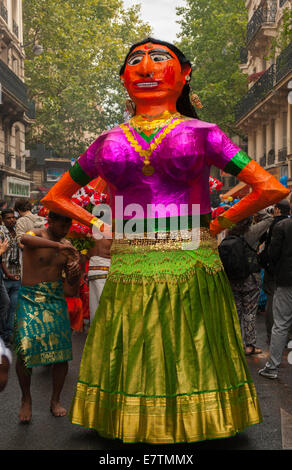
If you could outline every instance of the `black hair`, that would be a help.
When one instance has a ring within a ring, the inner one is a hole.
[[[233,235],[238,236],[242,235],[248,231],[252,223],[253,219],[253,217],[251,216],[242,220],[236,224],[236,226],[229,230],[228,231],[228,235]]]
[[[187,64],[192,67],[191,63],[181,51],[174,45],[170,43],[149,37],[147,37],[141,41],[136,43],[132,45],[128,53],[125,58],[124,63],[120,69],[119,75],[123,75],[127,61],[129,56],[133,50],[137,47],[147,43],[158,44],[168,47],[175,54],[181,65]],[[189,82],[186,82],[184,86],[181,94],[176,103],[177,111],[183,115],[197,119],[199,119],[195,109],[191,103],[189,95],[191,90]],[[191,78],[192,70],[189,74]]]
[[[62,221],[66,223],[71,223],[72,221],[72,219],[66,216],[56,213],[52,211],[50,211],[48,215],[48,219],[49,218],[54,221]]]
[[[31,211],[32,207],[32,206],[31,202],[27,199],[21,198],[22,199],[17,199],[14,206],[15,211],[19,212],[20,211],[22,212]]]
[[[291,210],[290,208],[290,204],[288,200],[286,199],[284,199],[275,204],[275,207],[279,209],[281,213],[281,215],[289,215]]]
[[[3,219],[7,214],[11,214],[11,212],[14,216],[14,211],[11,207],[10,210],[8,207],[7,209],[3,209],[1,212],[1,215]]]

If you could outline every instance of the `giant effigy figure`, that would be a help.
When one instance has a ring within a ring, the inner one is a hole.
[[[78,189],[99,176],[107,182],[110,192],[114,227],[128,226],[131,221],[128,209],[137,205],[141,210],[136,218],[136,238],[131,238],[123,232],[114,238],[111,249],[111,266],[95,317],[90,329],[83,352],[76,392],[70,409],[70,418],[73,423],[97,430],[101,436],[120,439],[125,442],[170,443],[189,442],[229,437],[262,420],[256,391],[246,363],[234,299],[217,251],[216,234],[251,214],[286,197],[289,191],[238,147],[214,124],[199,120],[190,100],[191,65],[182,52],[171,44],[150,37],[131,47],[120,72],[121,80],[134,104],[134,115],[126,122],[102,133],[97,139],[50,191],[43,201],[46,207],[99,229],[101,235],[109,232],[107,224],[71,202],[71,197]],[[251,192],[239,202],[212,221],[210,215],[209,176],[212,164],[251,186]],[[200,219],[199,242],[194,248],[185,243],[184,232],[193,232],[194,215]],[[174,220],[184,227],[175,239],[172,228]],[[118,211],[116,201],[122,200],[126,211],[122,217]]]

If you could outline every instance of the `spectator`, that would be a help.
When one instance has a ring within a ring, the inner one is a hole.
[[[272,213],[274,218],[267,232],[263,236],[260,241],[260,242],[265,244],[265,248],[264,250],[266,254],[263,258],[264,275],[263,282],[263,289],[267,296],[266,309],[265,324],[266,322],[267,340],[268,344],[270,343],[272,326],[273,326],[273,299],[275,288],[275,282],[274,277],[273,268],[269,261],[269,254],[268,250],[274,228],[277,223],[284,219],[288,218],[290,211],[290,206],[288,200],[284,199],[275,205]]]
[[[264,368],[259,370],[259,374],[270,379],[275,379],[277,378],[290,326],[292,325],[292,246],[291,242],[292,238],[292,219],[287,217],[276,224],[273,229],[269,250],[269,255],[274,267],[274,276],[276,288],[273,301],[273,311],[274,323],[272,329],[269,358]]]
[[[7,239],[2,243],[0,241],[0,338],[4,339],[4,326],[6,322],[7,316],[8,310],[9,312],[10,301],[9,297],[5,288],[3,277],[2,264],[2,256],[8,248],[9,247],[9,243]]]
[[[35,228],[42,228],[45,224],[45,219],[31,212],[32,208],[32,205],[29,200],[25,199],[16,200],[14,208],[16,212],[18,212],[20,217],[17,221],[16,226],[16,237],[18,245],[22,250],[23,246],[20,242],[22,236],[27,232]]]
[[[21,272],[19,256],[19,249],[16,238],[16,233],[15,228],[16,220],[13,209],[6,209],[2,211],[3,224],[0,228],[0,238],[2,242],[7,239],[9,243],[9,247],[2,257],[2,268],[5,288],[10,299],[10,306],[5,324],[4,325],[4,340],[7,344],[12,343],[13,330],[14,326],[14,318],[18,295],[18,291],[20,287],[20,278]]]
[[[7,201],[3,200],[0,200],[0,226],[2,223],[2,218],[1,214],[2,210],[6,209],[7,207]]]
[[[1,338],[0,339],[0,392],[3,391],[6,385],[8,380],[8,376],[9,368],[12,362],[12,356],[11,352],[5,345]]]
[[[256,347],[256,317],[261,285],[261,281],[260,266],[258,266],[258,272],[253,272],[246,278],[242,280],[234,280],[230,279],[230,283],[234,296],[242,332],[243,340],[245,347],[245,354],[248,355],[262,353],[261,349]],[[273,218],[264,211],[260,211],[257,215],[258,222],[252,225],[252,218],[247,218],[240,222],[232,229],[228,231],[228,235],[242,236],[252,250],[256,252],[259,240],[262,235],[267,229],[272,222]]]

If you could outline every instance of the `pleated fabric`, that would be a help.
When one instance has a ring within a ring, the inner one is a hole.
[[[199,248],[192,251],[175,250],[113,253],[111,266],[95,317],[87,338],[82,358],[78,383],[69,414],[72,423],[97,430],[103,437],[120,439],[125,442],[170,443],[189,442],[233,436],[248,426],[261,422],[261,414],[255,388],[246,363],[233,295],[216,250],[209,248]]]

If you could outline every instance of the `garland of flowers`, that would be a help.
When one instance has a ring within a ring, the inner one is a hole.
[[[71,242],[76,249],[82,254],[86,254],[90,248],[94,246],[95,241],[92,235],[92,228],[84,225],[74,220],[69,231],[67,237]],[[72,201],[89,212],[92,213],[93,208],[97,205],[102,203],[107,204],[109,200],[108,194],[102,193],[92,188],[90,184],[80,189],[72,198]]]
[[[209,191],[210,193],[214,191],[215,190],[220,190],[222,188],[223,184],[223,183],[216,179],[217,178],[209,177]]]

